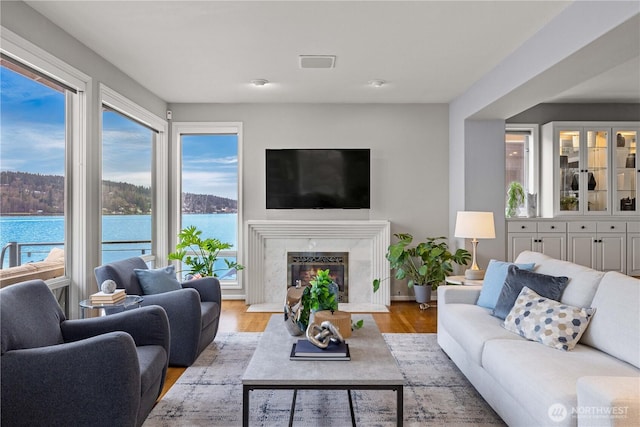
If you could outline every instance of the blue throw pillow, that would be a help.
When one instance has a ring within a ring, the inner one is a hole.
[[[505,281],[508,271],[508,267],[511,265],[515,265],[520,269],[529,271],[534,269],[536,263],[516,264],[492,259],[487,267],[482,288],[480,294],[479,298],[476,304],[485,308],[494,309]]]
[[[144,295],[158,294],[171,291],[182,289],[180,282],[175,277],[175,265],[170,265],[166,267],[155,269],[133,269],[137,277]]]
[[[508,274],[492,315],[504,320],[514,306],[518,296],[525,286],[532,290],[541,296],[555,301],[559,301],[569,281],[568,277],[563,276],[559,277],[552,276],[519,269],[516,265],[508,266]]]

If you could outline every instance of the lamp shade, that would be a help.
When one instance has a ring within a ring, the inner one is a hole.
[[[495,232],[493,212],[458,211],[454,236],[460,238],[491,239],[495,238]]]

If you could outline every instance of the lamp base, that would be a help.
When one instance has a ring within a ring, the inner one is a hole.
[[[465,278],[469,280],[483,280],[485,275],[485,270],[478,270],[469,269],[465,270]]]

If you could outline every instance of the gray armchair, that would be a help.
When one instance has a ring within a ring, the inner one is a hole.
[[[166,314],[161,307],[145,307],[108,316],[81,320],[66,320],[54,296],[42,280],[34,280],[9,286],[0,290],[1,378],[1,409],[2,425],[19,426],[140,426],[151,410],[162,389],[168,364],[169,340],[169,326]]]
[[[182,283],[182,289],[159,294],[145,295],[142,305],[159,305],[165,309],[169,320],[171,335],[171,349],[168,363],[172,366],[190,366],[201,352],[213,341],[217,333],[221,309],[221,297],[220,282],[215,278],[208,277],[200,279],[192,280]],[[98,285],[108,279],[114,280],[119,288],[124,288],[129,295],[144,295],[134,269],[148,269],[145,261],[139,256],[99,266],[94,270]]]

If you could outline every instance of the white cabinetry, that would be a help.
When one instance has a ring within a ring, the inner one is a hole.
[[[636,127],[617,127],[613,129],[612,138],[612,149],[613,147],[612,163],[613,212],[617,215],[632,215],[640,213],[640,207],[637,202],[640,197],[640,162],[637,158],[638,140],[638,136],[640,133],[640,128]]]
[[[617,271],[626,274],[626,223],[609,221],[578,221],[568,223],[568,250],[567,259],[572,262],[603,271]]]
[[[638,207],[632,208],[632,203],[637,199],[640,170],[635,160],[639,122],[549,122],[542,127],[541,169],[541,193],[540,210],[543,217],[553,218],[565,215],[634,215],[638,213]]]
[[[640,221],[627,222],[627,274],[634,276],[640,276]]]
[[[566,259],[566,223],[562,222],[540,221],[541,222],[525,221],[510,221],[508,224],[508,261],[514,261],[521,252],[526,250],[540,252],[557,259]]]

